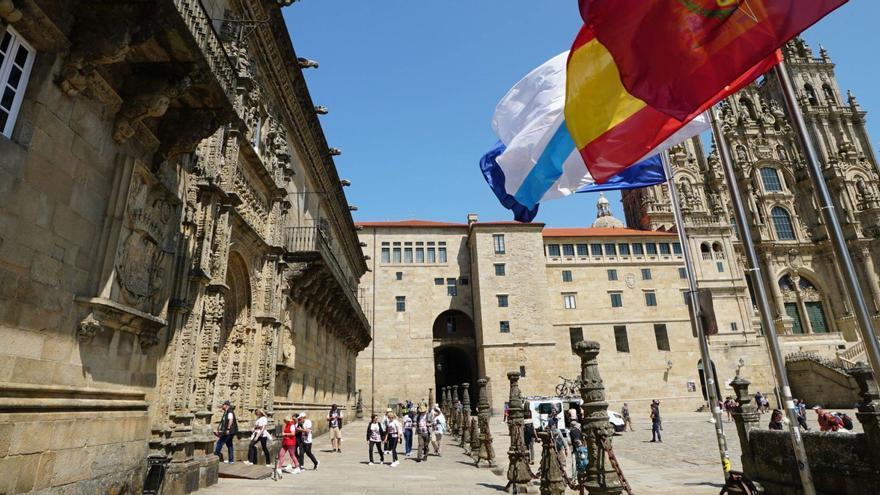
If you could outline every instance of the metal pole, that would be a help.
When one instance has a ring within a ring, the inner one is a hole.
[[[697,283],[693,268],[693,260],[685,229],[685,225],[669,159],[668,151],[664,151],[661,155],[663,166],[667,179],[672,209],[685,263],[689,291],[689,305],[692,319],[697,330],[707,394],[713,418],[719,452],[725,481],[730,467],[726,439],[723,429],[723,419],[716,391],[716,379],[712,363],[708,344],[700,316],[700,310],[697,298]]]
[[[806,159],[807,169],[816,194],[834,252],[839,264],[840,271],[846,284],[845,290],[851,301],[869,362],[875,373],[880,373],[880,349],[870,313],[859,283],[855,269],[828,188],[823,176],[816,151],[807,129],[806,123],[798,103],[785,63],[781,62],[774,70],[780,84],[787,108]]]
[[[781,394],[780,400],[787,414],[789,431],[799,471],[804,495],[815,495],[815,490],[807,457],[800,431],[796,412],[775,327],[771,315],[771,308],[768,298],[768,290],[760,266],[759,260],[749,226],[750,222],[746,215],[742,196],[738,187],[728,144],[721,133],[715,110],[710,110],[712,128],[717,148],[719,152],[732,205],[738,235],[744,249],[747,265],[745,272],[751,276],[753,290],[760,314],[764,334],[777,384],[777,393]]]

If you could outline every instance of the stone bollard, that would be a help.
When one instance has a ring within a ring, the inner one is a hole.
[[[520,376],[518,370],[506,373],[510,383],[508,424],[510,439],[510,446],[508,452],[509,463],[507,474],[508,483],[504,490],[514,493],[528,493],[528,487],[532,477],[526,459],[526,450],[523,435],[523,426],[524,420],[523,403],[518,383]]]
[[[453,436],[457,438],[460,434],[459,426],[458,407],[459,402],[458,391],[458,385],[454,385],[452,388],[451,409],[451,429]]]
[[[853,369],[849,370],[849,374],[854,377],[859,387],[859,394],[862,400],[858,407],[857,418],[862,425],[870,446],[869,450],[874,457],[874,465],[880,465],[880,390],[870,367],[865,362],[859,362]]]
[[[478,379],[479,391],[478,414],[478,422],[480,439],[479,448],[476,452],[475,465],[478,467],[481,460],[486,461],[488,467],[495,467],[493,442],[489,422],[489,418],[490,407],[486,387],[488,381],[487,377]]]
[[[736,427],[742,453],[741,458],[744,474],[753,480],[758,478],[758,467],[755,462],[754,453],[749,440],[750,432],[754,429],[759,429],[761,416],[753,402],[749,390],[750,382],[737,373],[731,384],[736,397],[737,406],[732,414]]]
[[[600,348],[599,343],[594,341],[580,341],[575,346],[575,351],[581,361],[581,391],[584,423],[582,427],[584,439],[589,451],[589,466],[582,480],[590,495],[607,494],[619,494],[624,491],[618,475],[612,466],[605,448],[606,443],[610,448],[614,430],[610,424],[607,412],[608,404],[605,400],[604,384],[599,373],[597,358]]]
[[[541,468],[540,491],[541,495],[564,495],[566,487],[559,461],[552,443],[554,441],[548,431],[540,431],[537,435],[542,444]]]
[[[434,401],[434,397],[433,388],[429,388],[428,398],[426,402],[429,408],[429,409],[433,407]]]
[[[466,382],[462,384],[463,389],[462,392],[462,410],[461,414],[462,432],[459,446],[465,449],[465,454],[468,454],[470,438],[470,420],[471,414],[469,394],[469,383]]]
[[[358,389],[358,396],[356,404],[356,408],[355,415],[357,419],[362,419],[364,415],[363,403],[362,394],[362,389]]]
[[[480,436],[478,418],[476,417],[470,417],[470,443],[469,448],[466,454],[473,457],[478,454],[480,446]]]

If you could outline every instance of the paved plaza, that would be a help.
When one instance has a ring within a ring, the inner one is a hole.
[[[324,435],[315,439],[314,450],[321,463],[318,471],[312,471],[310,462],[306,460],[307,471],[298,475],[285,475],[281,481],[221,479],[217,485],[201,492],[210,495],[313,493],[331,493],[335,495],[399,494],[488,494],[500,492],[506,483],[507,449],[509,442],[506,425],[494,417],[492,424],[494,443],[499,469],[474,468],[470,459],[447,436],[440,457],[431,456],[429,462],[420,464],[400,456],[401,464],[397,467],[367,465],[366,445],[363,439],[364,421],[345,426],[346,437],[342,454],[329,453],[329,437]],[[650,443],[650,422],[636,418],[635,431],[614,436],[614,447],[626,476],[636,494],[718,494],[722,478],[714,434],[706,413],[667,414],[664,419],[663,443]],[[733,422],[724,422],[733,469],[740,469],[740,451]],[[815,428],[815,421],[810,417],[811,428]],[[769,421],[769,413],[761,419]],[[537,471],[537,462],[531,467]],[[541,451],[536,444],[536,454]]]

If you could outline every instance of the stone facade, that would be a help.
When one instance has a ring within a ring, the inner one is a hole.
[[[213,433],[221,402],[230,399],[237,408],[241,434],[236,456],[245,456],[244,439],[258,407],[276,419],[295,410],[325,411],[332,402],[354,411],[355,357],[370,341],[370,326],[358,300],[357,281],[367,269],[346,200],[277,2],[179,0],[154,2],[14,2],[16,15],[6,15],[0,31],[5,46],[26,46],[11,122],[6,115],[0,143],[0,334],[6,344],[0,352],[0,493],[17,493],[48,489],[61,493],[140,492],[149,457],[167,462],[166,493],[188,493],[217,480]]]

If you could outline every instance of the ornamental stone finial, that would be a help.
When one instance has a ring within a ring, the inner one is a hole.
[[[513,493],[527,493],[529,484],[532,478],[526,459],[526,450],[524,442],[523,431],[524,424],[523,403],[518,383],[520,376],[519,371],[512,371],[507,373],[510,386],[508,409],[508,423],[510,442],[508,453],[509,462],[507,474],[508,483],[505,488]]]
[[[478,466],[481,460],[486,461],[488,467],[495,467],[493,441],[489,426],[490,412],[490,406],[486,387],[488,382],[488,378],[480,378],[478,381],[479,389],[478,422],[480,438],[479,450],[475,453],[475,465]]]

